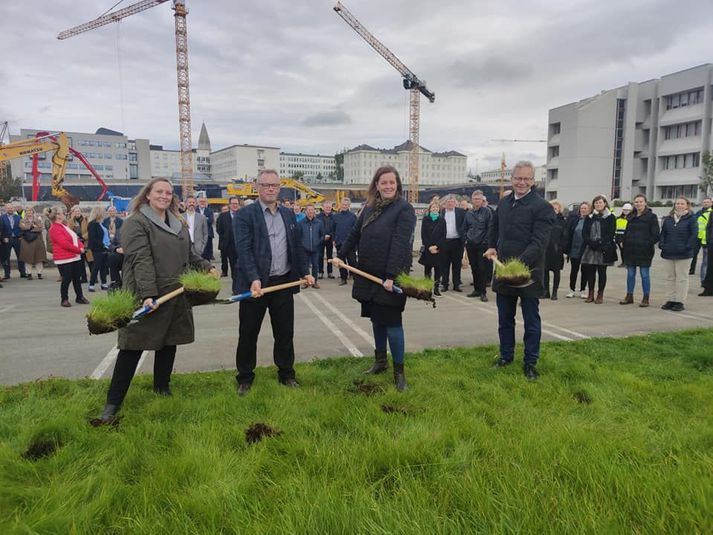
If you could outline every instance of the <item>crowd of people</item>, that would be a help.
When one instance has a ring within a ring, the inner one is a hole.
[[[280,181],[276,170],[262,170],[256,180],[258,199],[245,201],[232,196],[216,215],[203,197],[179,201],[167,179],[152,179],[132,202],[127,217],[121,217],[114,207],[95,206],[88,214],[79,207],[54,206],[39,214],[33,207],[6,202],[0,221],[0,250],[5,282],[11,277],[11,256],[14,252],[21,279],[42,279],[48,251],[60,273],[60,305],[70,308],[69,287],[74,288],[75,304],[89,303],[84,293],[126,287],[155,313],[119,331],[119,353],[101,421],[114,419],[125,397],[142,351],[155,350],[154,385],[157,394],[170,395],[169,383],[177,346],[194,341],[191,307],[183,297],[157,307],[156,298],[176,288],[179,273],[189,266],[211,272],[215,277],[232,277],[234,293],[252,292],[256,298],[239,303],[239,337],[236,352],[236,387],[240,396],[248,395],[255,377],[257,340],[265,314],[270,312],[278,382],[288,387],[299,387],[294,368],[294,294],[307,287],[319,289],[322,278],[337,279],[340,286],[348,285],[351,267],[358,267],[383,281],[380,286],[358,276],[353,278],[352,297],[361,304],[361,315],[371,320],[375,343],[373,364],[365,373],[382,373],[388,369],[387,350],[391,353],[397,390],[408,389],[404,368],[405,334],[402,318],[406,297],[393,291],[397,275],[412,270],[416,211],[403,197],[403,186],[397,169],[386,165],[375,172],[363,207],[355,214],[347,197],[336,207],[331,203],[301,205],[279,197]],[[609,266],[626,268],[626,292],[619,304],[633,305],[638,280],[642,286],[639,307],[651,306],[651,265],[658,246],[666,279],[666,300],[660,308],[673,311],[684,311],[690,275],[695,273],[700,252],[701,295],[713,296],[713,271],[706,268],[713,242],[710,197],[695,214],[688,199],[680,197],[660,223],[641,193],[615,215],[603,194],[573,206],[568,214],[558,200],[547,201],[533,192],[534,168],[530,162],[518,162],[512,171],[512,189],[494,210],[481,190],[473,191],[469,202],[452,196],[432,199],[422,218],[419,263],[424,266],[424,275],[433,280],[433,293],[463,292],[462,269],[470,268],[474,289],[467,295],[488,302],[488,286],[495,293],[499,324],[500,351],[494,367],[501,368],[514,362],[515,318],[519,302],[524,321],[524,375],[536,380],[541,338],[540,299],[557,300],[562,270],[570,264],[568,298],[582,298],[585,303],[603,304]],[[531,271],[531,282],[513,286],[493,276],[494,260],[520,259]],[[220,269],[213,268],[213,240],[217,235]],[[289,286],[276,292],[264,290],[277,285]]]

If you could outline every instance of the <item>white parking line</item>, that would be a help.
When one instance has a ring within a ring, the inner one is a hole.
[[[10,305],[0,308],[0,314],[5,314],[3,313],[8,312],[13,309],[17,307],[17,304],[14,304]]]
[[[689,311],[685,312],[678,312],[664,311],[670,315],[681,316],[686,318],[693,319],[701,321],[709,321],[707,322],[713,321],[713,318],[699,313]]]
[[[375,346],[374,338],[356,324],[319,294],[315,293],[313,295],[346,324],[350,327],[366,341],[371,346]]]
[[[322,322],[342,343],[353,356],[361,357],[365,355],[346,337],[342,331],[318,309],[303,293],[298,293],[298,297],[304,301],[310,309]]]
[[[119,351],[115,345],[107,354],[90,376],[90,378],[95,379],[100,379],[109,367],[112,365],[116,358]]]
[[[446,295],[445,298],[452,300],[459,303],[464,303],[469,305],[474,306],[479,310],[492,315],[497,315],[497,311],[482,306],[478,306],[478,304],[465,297],[462,297]],[[574,339],[557,333],[546,329],[541,329],[541,332],[549,335],[560,340],[567,341],[574,341]],[[550,324],[551,327],[560,328]]]

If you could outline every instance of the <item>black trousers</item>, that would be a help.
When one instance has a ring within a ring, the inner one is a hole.
[[[583,277],[586,278],[590,293],[594,291],[595,279],[598,279],[597,289],[599,293],[603,292],[606,286],[607,280],[607,265],[600,265],[582,264]]]
[[[21,276],[26,276],[25,263],[19,260],[20,256],[21,243],[19,237],[10,237],[8,243],[2,243],[2,264],[4,271],[5,278],[10,278],[10,260],[12,251],[14,251],[17,259],[18,269]]]
[[[478,245],[467,243],[466,246],[466,251],[471,269],[475,291],[482,293],[486,291],[486,285],[488,278],[488,274],[490,261],[483,257],[483,255],[487,249],[487,245]]]
[[[449,283],[449,271],[452,271],[452,278],[454,287],[461,285],[461,273],[463,253],[463,243],[460,238],[455,238],[451,239],[446,239],[445,244],[443,249],[444,263],[442,267],[442,283],[445,288]]]
[[[249,299],[239,304],[239,338],[236,353],[237,382],[243,384],[253,382],[255,376],[254,371],[257,361],[257,341],[265,314],[269,310],[274,339],[273,354],[274,362],[278,368],[278,378],[282,382],[295,377],[294,364],[295,357],[293,341],[294,335],[294,295],[291,288],[264,295],[258,299]],[[289,282],[287,277],[277,277],[269,279],[268,286]]]
[[[84,271],[84,261],[80,259],[70,263],[56,265],[62,279],[60,288],[61,300],[68,300],[68,295],[69,285],[72,284],[77,299],[83,297],[83,293],[81,283],[81,277]]]
[[[694,274],[697,265],[698,255],[700,251],[703,246],[700,240],[696,238],[693,254],[694,252],[691,262],[689,270],[689,274]]]
[[[106,284],[106,276],[107,272],[106,269],[107,251],[102,249],[100,250],[92,250],[92,254],[94,259],[91,269],[90,274],[89,284],[92,285],[96,284],[98,275],[102,284]]]
[[[347,255],[346,259],[346,263],[352,266],[356,266],[357,260],[356,253],[353,251]],[[339,273],[340,271],[340,278],[346,281],[349,273],[345,268],[340,268]],[[342,245],[341,243],[336,245],[337,253]]]
[[[329,241],[322,242],[320,247],[319,268],[319,274],[324,274],[324,262],[325,252],[327,260],[332,260],[334,253],[334,243],[332,239],[327,240]],[[333,265],[327,261],[327,273],[331,275],[333,271]]]
[[[108,269],[110,277],[110,281],[116,286],[121,287],[122,283],[121,271],[123,263],[124,255],[120,253],[112,252],[107,254],[106,265]]]
[[[135,373],[142,351],[138,350],[119,350],[107,396],[107,404],[121,405],[125,397]],[[154,375],[153,379],[154,389],[168,389],[175,359],[176,345],[166,346],[155,352],[154,363]]]
[[[713,291],[713,264],[710,262],[713,262],[713,244],[708,244],[701,247],[707,247],[709,263],[708,267],[706,271],[706,277],[702,280],[701,285],[705,290],[709,292]]]
[[[424,266],[424,276],[428,278],[432,278],[431,276],[433,271],[433,275],[434,284],[438,286],[441,276],[441,265],[429,266]]]
[[[580,259],[570,257],[570,263],[571,267],[569,279],[569,286],[571,291],[574,292],[575,291],[577,278],[580,271],[581,262]],[[580,292],[585,290],[587,282],[585,276],[583,268],[580,283]]]
[[[554,294],[557,292],[560,284],[561,274],[561,270],[544,270],[544,291],[545,295],[550,294],[550,288],[549,283],[550,279],[549,274],[551,271],[553,274],[553,283],[551,293]]]
[[[232,247],[225,250],[221,250],[221,272],[232,277],[235,267],[237,259],[237,254]]]

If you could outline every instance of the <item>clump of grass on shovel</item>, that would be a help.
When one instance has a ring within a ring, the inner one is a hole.
[[[87,316],[87,323],[90,334],[101,334],[114,331],[127,325],[131,320],[133,314],[140,304],[138,299],[131,291],[124,289],[118,289],[106,295],[96,298],[92,300]]]
[[[514,258],[505,260],[505,262],[496,264],[495,271],[496,278],[509,285],[514,286],[520,286],[529,283],[531,279],[531,273],[529,267],[518,259]]]
[[[215,299],[221,288],[221,281],[205,272],[194,270],[189,270],[182,274],[179,280],[181,285],[184,287],[186,296],[189,302],[192,306],[196,306],[209,303]]]
[[[431,279],[423,277],[414,277],[406,273],[398,275],[395,282],[403,291],[406,296],[433,303],[434,309],[436,304],[432,292],[434,283]]]

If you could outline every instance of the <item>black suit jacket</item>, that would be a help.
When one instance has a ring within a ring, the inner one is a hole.
[[[232,221],[230,211],[219,214],[216,225],[218,236],[218,248],[226,254],[232,254],[235,250],[235,240],[233,232],[233,225],[234,221]],[[238,211],[235,217],[237,217]]]
[[[456,226],[460,236],[461,241],[465,242],[465,236],[464,227],[466,211],[459,207],[455,207],[456,222]],[[446,211],[444,208],[440,213],[441,217],[445,219],[445,215]]]
[[[214,231],[213,227],[215,220],[214,214],[210,208],[206,207],[203,211],[199,208],[195,209],[200,213],[207,219],[208,227],[208,238],[211,239],[214,237]]]

